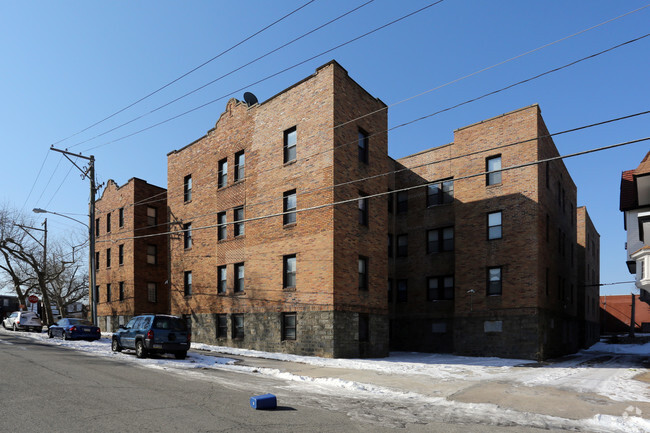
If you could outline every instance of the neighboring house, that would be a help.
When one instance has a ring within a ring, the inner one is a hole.
[[[19,299],[17,296],[0,295],[0,320],[5,318],[9,314],[14,311],[18,311],[20,306]]]
[[[650,333],[650,305],[640,300],[638,295],[629,295],[600,296],[600,312],[603,318],[602,322],[604,334],[627,333],[630,331],[632,322],[632,315],[634,315],[634,328],[635,332],[639,332]],[[634,313],[632,307],[632,299],[634,299]]]
[[[558,156],[536,104],[455,131],[455,142],[394,161],[387,153],[387,106],[357,84],[335,60],[318,68],[314,74],[261,103],[248,95],[246,103],[231,98],[216,124],[204,137],[168,154],[168,190],[158,190],[168,206],[169,222],[154,238],[138,237],[148,232],[125,229],[123,234],[101,232],[108,211],[114,214],[118,208],[143,210],[148,205],[126,194],[117,200],[117,188],[110,184],[98,204],[98,260],[99,317],[123,317],[141,310],[116,301],[117,282],[137,278],[153,269],[133,262],[137,257],[125,255],[124,268],[133,274],[132,278],[115,268],[113,250],[121,243],[150,243],[157,239],[169,254],[168,279],[169,302],[159,307],[189,320],[195,342],[269,351],[333,357],[380,357],[395,349],[542,359],[575,351],[594,340],[599,280],[599,237],[584,208],[576,209],[576,188],[561,158],[540,165],[533,162]],[[108,247],[111,251],[110,270],[104,267]],[[110,283],[112,301],[102,303]],[[524,163],[534,163],[511,171],[507,168]]]
[[[627,263],[630,273],[636,276],[636,285],[640,290],[640,297],[642,301],[650,303],[650,153],[649,151],[636,169],[622,172],[621,182],[620,209],[624,214],[624,222],[627,233],[626,247],[627,251]]]
[[[96,264],[96,288],[98,325],[107,332],[112,332],[121,324],[125,324],[132,316],[144,313],[160,313],[169,312],[169,290],[167,284],[167,237],[159,234],[167,232],[167,195],[165,189],[149,184],[145,181],[137,178],[132,178],[124,186],[119,186],[112,180],[108,181],[101,198],[96,202],[96,218],[95,222],[96,238],[95,258]]]

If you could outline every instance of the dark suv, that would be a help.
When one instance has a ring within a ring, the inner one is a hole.
[[[112,335],[112,350],[118,352],[124,349],[134,349],[138,358],[143,358],[152,353],[173,353],[177,359],[185,359],[191,343],[191,333],[188,329],[185,321],[181,318],[175,316],[154,314],[133,317],[126,326],[120,325],[118,331]]]

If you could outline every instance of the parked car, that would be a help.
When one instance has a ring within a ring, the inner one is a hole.
[[[48,328],[48,336],[51,338],[57,336],[65,340],[78,339],[97,340],[101,338],[101,329],[87,320],[76,318],[63,318]]]
[[[191,344],[191,333],[183,319],[175,316],[155,314],[137,316],[131,319],[126,326],[120,325],[118,330],[112,335],[112,351],[119,352],[125,349],[134,349],[137,357],[142,358],[154,353],[173,353],[177,359],[185,359]]]
[[[29,330],[41,333],[43,326],[42,321],[36,313],[24,311],[17,311],[11,313],[8,317],[3,320],[2,324],[5,329],[12,329],[13,331],[24,330]]]

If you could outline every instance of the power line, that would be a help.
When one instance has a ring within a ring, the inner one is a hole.
[[[557,136],[590,128],[639,116],[650,114],[650,110],[632,114],[573,128],[550,134],[540,135],[529,139],[517,141],[500,145],[485,149],[454,156],[435,161],[402,168],[397,170],[393,170],[383,173],[356,179],[329,186],[317,188],[311,190],[301,191],[299,195],[304,195],[336,188],[342,186],[373,179],[384,176],[397,174],[405,171],[409,171],[431,165],[443,163],[483,153],[490,152],[533,141]],[[271,199],[246,205],[247,208],[266,204],[283,200],[283,196]],[[219,210],[210,212],[192,217],[193,221],[209,216],[215,215],[223,210]],[[169,195],[158,200],[144,201],[148,199],[142,199],[139,205],[147,205],[159,201],[169,200]],[[165,226],[171,224],[170,221],[153,226],[142,227],[134,229],[134,231],[150,229],[157,226]],[[114,208],[100,213],[109,213],[120,208]],[[135,203],[129,206],[138,205]]]
[[[382,131],[377,132],[367,135],[370,138],[407,126],[470,103],[526,83],[585,61],[638,41],[650,36],[650,33],[627,41],[579,59],[566,64],[509,85],[470,99],[446,108],[395,126]],[[301,158],[301,160],[307,160],[314,157],[331,152],[342,147],[358,143],[355,139],[354,141],[346,142],[328,149],[316,152]],[[258,172],[257,175],[283,168],[275,166]]]
[[[640,11],[646,8],[650,7],[650,3],[642,7],[610,19],[554,41],[543,45],[536,48],[497,63],[451,81],[394,103],[375,111],[343,123],[336,125],[335,128],[343,126],[347,124],[399,105],[403,103],[458,82],[507,63],[558,43],[579,35],[586,32],[597,28],[626,16]]]
[[[117,142],[141,133],[191,113],[214,103],[225,98],[269,79],[323,55],[355,41],[414,14],[439,3],[444,0],[440,0],[423,8],[360,36],[307,59],[241,88],[182,113],[125,136],[91,147],[85,150],[90,150]],[[391,106],[395,106],[414,98],[428,93],[495,67],[539,50],[583,33],[628,15],[639,11],[650,6],[649,4],[643,7],[629,12],[555,41],[514,57],[460,78],[448,83],[426,91],[398,102]],[[341,124],[334,127],[335,128],[382,111],[389,107],[385,107]],[[84,143],[89,140],[76,144],[73,146]],[[596,55],[603,54],[598,52]]]
[[[130,108],[154,95],[203,67],[251,39],[272,27],[317,0],[310,0],[301,6],[261,29],[249,36],[227,49],[221,52],[215,56],[192,69],[152,92],[121,109],[105,118],[83,129],[72,135],[51,144],[53,146],[65,141],[98,125]]]
[[[263,78],[222,96],[212,100],[172,117],[142,129],[116,139],[85,149],[87,151],[118,142],[159,126],[206,107],[227,97],[238,93],[246,89],[263,82],[315,59],[367,36],[412,16],[440,3],[445,0],[439,0],[392,21],[354,38],[302,61]]]
[[[213,84],[254,63],[282,49],[315,32],[333,23],[373,2],[375,0],[370,0],[365,3],[333,19],[274,49],[224,74],[219,77],[172,100],[126,122],[116,126],[104,132],[70,146],[70,148],[83,144],[103,136],[130,124],[162,109]]]
[[[387,191],[338,201],[285,212],[274,213],[221,224],[217,223],[199,227],[193,227],[190,229],[183,229],[152,234],[120,238],[108,240],[99,240],[96,242],[109,242],[114,243],[118,241],[147,238],[164,235],[174,235],[222,226],[256,221],[270,218],[279,217],[288,214],[308,212],[351,203],[364,199],[379,197],[400,192],[413,190],[429,186],[435,182],[426,183],[402,188],[391,191]],[[638,139],[614,144],[591,149],[562,156],[553,157],[515,165],[492,171],[485,171],[478,173],[463,176],[448,180],[455,182],[469,179],[481,176],[485,176],[490,173],[503,172],[527,167],[557,160],[561,160],[611,149],[650,140],[650,136]]]
[[[47,154],[46,155],[40,167],[36,177],[21,209],[25,209],[24,208],[28,201],[31,196],[32,193],[41,174],[46,161],[49,155],[49,151],[45,153]]]

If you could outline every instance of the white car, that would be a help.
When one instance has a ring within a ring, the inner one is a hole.
[[[43,326],[42,322],[38,315],[32,312],[20,311],[11,313],[7,318],[5,318],[2,323],[5,329],[12,329],[13,331],[24,330],[30,330],[41,333]]]

